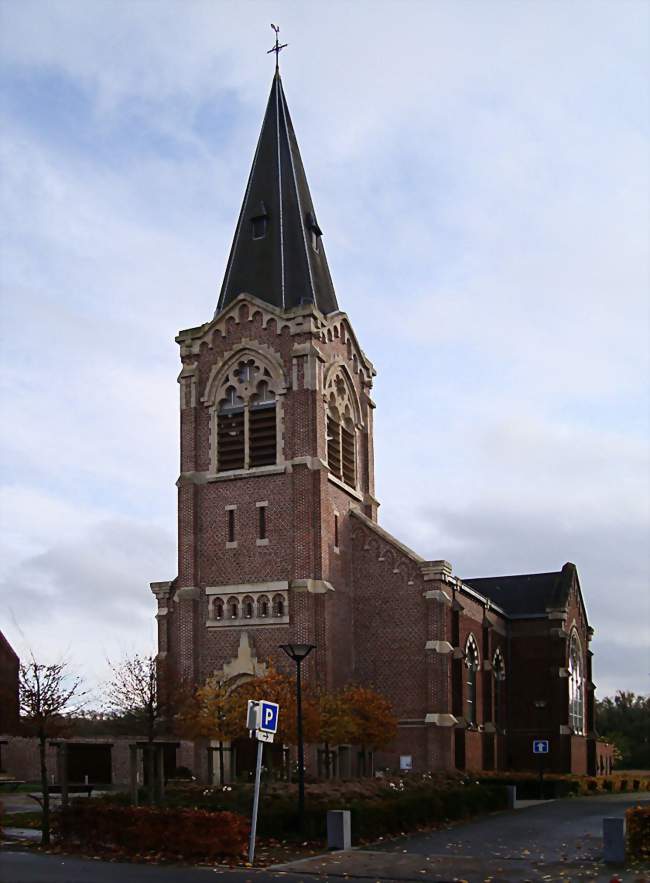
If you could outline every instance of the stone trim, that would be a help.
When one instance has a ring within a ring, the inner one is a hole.
[[[219,473],[211,472],[203,474],[206,476],[205,481],[224,481],[237,478],[260,475],[279,474],[287,471],[284,463],[273,465],[256,467],[252,467],[248,469],[235,470]],[[201,484],[206,482],[197,482]]]
[[[269,545],[269,538],[267,537],[262,539],[258,538],[256,540],[256,546],[260,547],[264,547]]]
[[[174,601],[193,600],[199,599],[201,595],[201,591],[199,587],[194,586],[192,587],[183,587],[176,590],[174,597]]]
[[[426,713],[424,721],[425,724],[443,727],[455,727],[458,723],[458,719],[453,715],[449,713]]]
[[[293,591],[300,592],[305,592],[311,594],[323,594],[336,591],[329,581],[313,579],[297,579],[290,582],[289,586]]]
[[[444,560],[424,561],[420,567],[425,581],[437,580],[445,582],[447,578],[452,576],[453,569],[451,564]]]
[[[447,641],[430,640],[425,643],[425,651],[432,651],[439,654],[446,654],[453,653],[453,645]]]
[[[435,600],[441,603],[451,605],[452,601],[451,597],[445,592],[442,590],[428,590],[423,593],[423,597],[428,600]]]
[[[150,590],[158,600],[159,604],[170,596],[173,581],[150,582]]]
[[[362,493],[348,485],[330,472],[328,472],[328,480],[362,503],[364,498]]]
[[[565,629],[560,627],[561,628],[551,628],[549,632],[551,637],[555,637],[559,638],[568,639],[570,634]]]
[[[224,585],[216,586],[206,586],[205,591],[206,595],[224,595],[222,594],[234,595],[251,593],[255,592],[259,594],[270,592],[286,592],[289,586],[288,581],[268,581],[253,583]]]

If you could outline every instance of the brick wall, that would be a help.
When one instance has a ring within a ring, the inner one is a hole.
[[[19,659],[2,633],[0,631],[0,732],[14,733],[17,729],[19,716]]]

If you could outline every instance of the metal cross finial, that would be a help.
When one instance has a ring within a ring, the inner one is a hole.
[[[280,71],[279,70],[279,52],[289,44],[280,44],[278,35],[280,28],[272,23],[271,27],[275,33],[275,46],[268,50],[267,54],[274,52],[276,55],[276,72]]]

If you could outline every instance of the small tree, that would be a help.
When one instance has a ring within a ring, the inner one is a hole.
[[[106,696],[106,705],[111,712],[131,719],[134,730],[145,737],[148,744],[145,751],[148,781],[148,801],[154,803],[154,756],[153,743],[160,730],[162,722],[166,717],[167,706],[159,690],[157,657],[152,654],[144,655],[134,654],[133,656],[125,657],[118,663],[108,662],[111,674],[110,678],[105,688]]]
[[[343,699],[350,717],[350,741],[361,747],[361,758],[362,776],[367,773],[367,752],[384,748],[391,744],[397,736],[397,720],[394,716],[390,702],[381,694],[367,687],[350,685],[343,691]]]
[[[225,776],[224,763],[224,741],[232,739],[242,734],[245,722],[237,717],[241,704],[238,697],[233,697],[232,690],[226,682],[219,680],[215,675],[206,680],[204,685],[196,689],[192,697],[177,717],[177,725],[181,732],[191,738],[201,737],[218,740],[220,782],[223,784]]]
[[[324,743],[326,777],[330,778],[331,766],[331,746],[353,741],[355,734],[355,726],[350,707],[343,692],[339,691],[322,691],[319,695],[319,739]]]
[[[49,665],[38,663],[32,655],[31,662],[21,665],[19,675],[20,701],[20,710],[27,726],[35,731],[39,744],[40,769],[43,798],[42,827],[42,845],[48,845],[50,841],[50,805],[46,747],[48,739],[60,734],[66,725],[65,716],[79,712],[85,693],[81,688],[81,680],[69,674],[65,661]]]

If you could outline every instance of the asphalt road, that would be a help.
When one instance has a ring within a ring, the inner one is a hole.
[[[219,868],[195,868],[184,866],[158,866],[96,861],[57,855],[44,855],[36,853],[3,850],[0,854],[0,883],[210,883],[213,879],[225,883],[266,883],[280,880],[290,883],[318,881],[322,883],[330,879],[326,876],[318,876],[242,869],[234,870]]]
[[[402,854],[488,856],[510,860],[542,860],[546,862],[575,861],[599,859],[602,852],[602,817],[621,817],[629,807],[641,804],[650,805],[650,796],[640,795],[636,799],[625,793],[546,802],[507,814],[501,813],[481,818],[454,828],[413,836],[380,846],[373,845],[372,850],[398,851]]]

